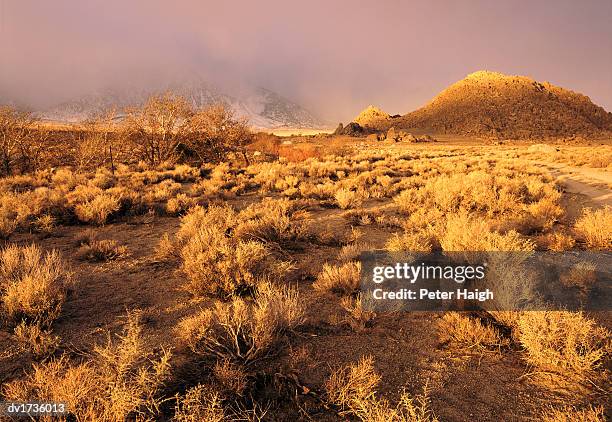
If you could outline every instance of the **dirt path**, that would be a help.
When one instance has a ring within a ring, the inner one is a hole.
[[[602,207],[608,205],[612,206],[612,172],[602,169],[596,169],[580,167],[575,167],[559,163],[554,163],[538,161],[534,161],[535,165],[545,168],[564,186],[567,192],[572,193],[579,194],[587,196],[594,207]]]

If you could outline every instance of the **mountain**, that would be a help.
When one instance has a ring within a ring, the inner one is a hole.
[[[262,88],[245,89],[235,94],[230,94],[223,92],[218,88],[204,81],[198,80],[192,80],[178,84],[173,84],[160,89],[138,89],[108,90],[101,93],[90,94],[74,100],[63,103],[41,112],[37,113],[43,119],[61,122],[78,122],[95,116],[112,109],[116,110],[120,118],[125,109],[142,105],[150,95],[167,91],[171,91],[186,98],[194,108],[198,109],[214,103],[221,102],[228,104],[238,117],[246,117],[253,127],[264,129],[287,128],[320,128],[325,127],[326,123],[316,117],[304,108],[272,91]]]
[[[425,129],[436,133],[440,133],[513,139],[521,139],[576,136],[593,137],[609,134],[612,130],[612,114],[592,103],[587,96],[545,82],[541,83],[524,76],[511,76],[489,71],[478,71],[446,88],[424,107],[393,120],[380,127],[413,128]]]

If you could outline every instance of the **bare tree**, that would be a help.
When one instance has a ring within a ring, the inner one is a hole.
[[[0,109],[0,162],[3,174],[10,175],[14,169],[14,165],[20,158],[23,144],[32,136],[32,126],[35,121],[31,113],[17,110],[9,106],[2,106]]]
[[[114,170],[113,151],[113,136],[114,127],[113,122],[117,112],[113,109],[106,112],[101,113],[86,120],[81,125],[74,141],[74,162],[80,168],[90,168],[102,165],[108,162],[111,166],[111,170]]]
[[[153,165],[166,161],[172,161],[177,159],[179,154],[179,146],[186,132],[192,111],[187,101],[183,98],[170,93],[155,95],[150,97],[144,106],[140,109],[130,111],[125,121],[125,136],[138,157]]]
[[[22,172],[34,172],[40,169],[49,159],[52,140],[52,132],[49,127],[38,121],[32,121],[29,136],[22,137],[18,145],[19,153],[19,159]]]
[[[245,146],[252,141],[252,136],[246,119],[236,118],[232,110],[224,104],[220,103],[208,107],[194,114],[189,121],[189,134],[185,142],[186,146],[197,156],[200,162],[221,161],[227,158],[228,153],[233,152],[242,153],[248,163]]]

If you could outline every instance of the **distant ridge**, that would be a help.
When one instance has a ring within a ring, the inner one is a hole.
[[[440,93],[424,107],[377,126],[381,130],[389,127],[425,129],[437,133],[513,139],[520,139],[579,136],[586,137],[598,137],[612,134],[612,114],[595,104],[586,96],[545,82],[541,83],[524,76],[511,76],[489,71],[478,71],[451,85]]]

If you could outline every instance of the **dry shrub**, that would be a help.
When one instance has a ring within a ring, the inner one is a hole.
[[[161,400],[158,396],[159,391],[168,376],[170,353],[163,349],[155,360],[144,341],[138,313],[130,313],[123,334],[118,337],[118,341],[109,340],[105,346],[96,346],[94,354],[89,360],[81,363],[71,363],[66,356],[38,365],[34,365],[34,370],[26,378],[5,384],[2,392],[7,399],[18,401],[49,401],[66,403],[70,413],[77,420],[96,420],[113,421],[136,420],[153,420],[158,413]]]
[[[176,422],[222,422],[227,420],[223,405],[223,396],[211,386],[200,384],[189,389],[183,397],[177,397],[177,402],[175,408],[175,414],[172,420]]]
[[[185,213],[190,208],[196,205],[196,199],[189,197],[183,193],[179,193],[177,196],[168,200],[166,206],[166,212],[171,215],[179,215]]]
[[[341,368],[332,374],[325,382],[325,390],[329,401],[344,409],[358,409],[365,403],[372,401],[375,397],[375,389],[381,381],[381,377],[376,372],[373,365],[373,358],[370,356],[359,359],[358,363]]]
[[[16,230],[18,224],[11,214],[11,213],[6,212],[2,209],[0,209],[0,239],[8,239],[11,234]]]
[[[552,233],[548,233],[538,238],[537,241],[540,248],[556,252],[561,252],[570,250],[574,247],[575,243],[575,239],[571,235],[561,232],[554,232]]]
[[[393,408],[387,400],[376,397],[375,390],[382,378],[374,370],[372,357],[364,357],[357,363],[341,368],[330,376],[325,383],[325,389],[328,400],[336,406],[340,407],[344,413],[350,413],[365,422],[434,422],[438,420],[431,410],[426,387],[423,394],[413,398],[408,393],[404,391],[397,406]]]
[[[412,214],[416,209],[421,207],[424,200],[424,192],[416,189],[406,189],[401,192],[396,196],[393,199],[394,202],[403,213],[408,214]]]
[[[313,286],[314,289],[320,291],[329,291],[342,294],[350,294],[359,289],[360,281],[361,264],[358,262],[348,262],[339,266],[331,265],[326,262],[323,266],[322,271],[318,274]]]
[[[168,233],[164,233],[155,249],[155,258],[163,261],[175,259],[180,259],[180,251],[177,244],[171,239]]]
[[[237,219],[241,221],[236,227],[234,237],[245,240],[255,240],[263,242],[273,242],[281,244],[288,242],[308,238],[308,233],[305,222],[309,214],[302,209],[299,202],[286,199],[275,200],[271,199],[265,199],[259,203],[251,205],[237,215]]]
[[[118,211],[120,208],[120,198],[114,195],[105,193],[102,193],[97,195],[92,199],[76,205],[75,208],[75,214],[80,221],[99,225],[103,225],[111,214]]]
[[[247,146],[247,150],[253,152],[257,151],[269,154],[275,156],[279,156],[279,150],[281,143],[281,141],[279,137],[275,135],[261,132],[254,134],[254,139],[252,143]]]
[[[285,159],[290,162],[302,162],[310,158],[317,158],[321,156],[321,154],[315,145],[309,144],[298,144],[294,145],[280,145],[278,152],[279,157]]]
[[[564,286],[578,288],[582,297],[587,296],[591,289],[597,281],[596,265],[590,262],[579,262],[571,267],[568,272],[561,275],[559,279]]]
[[[58,317],[69,289],[73,284],[71,275],[58,252],[54,250],[45,254],[35,245],[20,247],[11,245],[0,251],[0,298],[5,312],[10,319],[25,318],[30,321],[48,324]]]
[[[213,374],[219,386],[226,395],[242,396],[248,385],[247,375],[244,368],[227,359],[225,360],[217,361],[213,369]]]
[[[396,252],[404,251],[419,252],[431,252],[433,249],[433,244],[435,240],[429,233],[423,231],[418,233],[406,232],[400,235],[399,234],[395,234],[388,239],[384,247],[389,251]]]
[[[185,288],[195,295],[208,294],[226,295],[247,293],[252,290],[260,279],[282,277],[290,269],[290,264],[278,261],[272,254],[267,246],[256,240],[242,240],[237,236],[239,216],[229,207],[210,207],[207,211],[196,205],[183,219],[181,228],[177,234],[177,241],[181,249],[182,269],[188,277]],[[247,230],[242,228],[240,236],[246,237]]]
[[[221,392],[217,390],[216,386],[199,384],[187,390],[184,396],[177,396],[177,402],[174,409],[175,414],[171,420],[174,422],[213,422],[236,421],[250,421],[254,422],[266,420],[267,408],[260,408],[255,402],[252,409],[247,409],[243,408],[239,405],[224,405],[228,401]]]
[[[484,325],[479,319],[469,317],[457,312],[446,312],[438,323],[440,341],[444,342],[448,342],[466,349],[472,349],[481,350],[493,348],[497,348],[508,343],[500,334],[496,329],[488,325]]]
[[[24,348],[38,357],[46,356],[52,354],[58,346],[60,341],[59,337],[52,334],[51,330],[46,330],[42,328],[40,323],[29,324],[25,321],[23,321],[15,327],[14,334],[17,340],[22,344]]]
[[[380,224],[384,223],[385,217],[380,210],[374,210],[361,209],[355,210],[348,211],[342,215],[353,225],[359,226],[364,225],[370,225],[376,223]]]
[[[532,218],[531,225],[534,229],[543,230],[550,229],[555,222],[563,215],[563,210],[558,203],[561,196],[560,192],[554,191],[540,200],[529,205],[527,209]]]
[[[213,308],[203,310],[194,316],[182,320],[179,325],[178,333],[196,354],[242,363],[247,365],[276,353],[276,348],[284,333],[293,329],[303,322],[304,308],[295,289],[276,287],[269,283],[261,283],[253,300],[249,301],[238,297],[227,303],[217,302]]]
[[[349,296],[342,298],[341,305],[344,310],[348,313],[348,317],[344,320],[355,330],[360,331],[371,325],[376,315],[374,311],[374,300],[371,295],[366,295],[360,292],[355,298]]]
[[[337,258],[339,263],[344,264],[349,262],[358,260],[362,253],[373,250],[374,249],[373,245],[366,242],[361,242],[357,242],[346,245],[341,248]]]
[[[553,408],[541,414],[541,422],[604,422],[607,420],[604,412],[604,408],[600,406],[596,407],[590,406],[583,409],[578,409],[569,406],[558,409]]]
[[[80,259],[90,261],[109,261],[124,257],[127,255],[127,247],[123,245],[119,245],[117,241],[108,239],[110,240],[92,240],[81,245],[77,252],[77,257]]]
[[[471,217],[466,212],[462,212],[454,215],[451,215],[447,218],[446,229],[440,240],[440,243],[444,251],[531,251],[535,249],[535,244],[531,241],[523,237],[515,231],[511,230],[504,234],[490,231],[488,225],[485,221]]]
[[[359,207],[363,201],[363,197],[359,192],[344,188],[340,188],[340,189],[336,191],[334,197],[338,206],[342,209],[346,209]]]
[[[585,240],[588,247],[595,249],[612,249],[612,207],[606,206],[605,208],[594,211],[590,209],[585,209],[580,219],[575,224],[575,231]]]
[[[47,235],[52,233],[55,227],[55,219],[53,216],[45,214],[37,217],[34,219],[33,224],[35,231],[42,233]]]
[[[181,251],[182,263],[182,269],[189,278],[184,288],[195,295],[208,294],[225,295],[246,293],[254,288],[258,281],[266,277],[277,277],[283,274],[288,267],[275,260],[268,249],[261,243],[253,241],[233,241],[215,228],[201,229],[185,246]]]
[[[596,377],[596,371],[602,364],[605,358],[611,352],[610,333],[604,328],[598,327],[595,321],[587,318],[580,312],[556,311],[535,311],[521,313],[518,322],[519,339],[526,352],[527,361],[542,371],[558,375],[567,380],[580,382]]]

